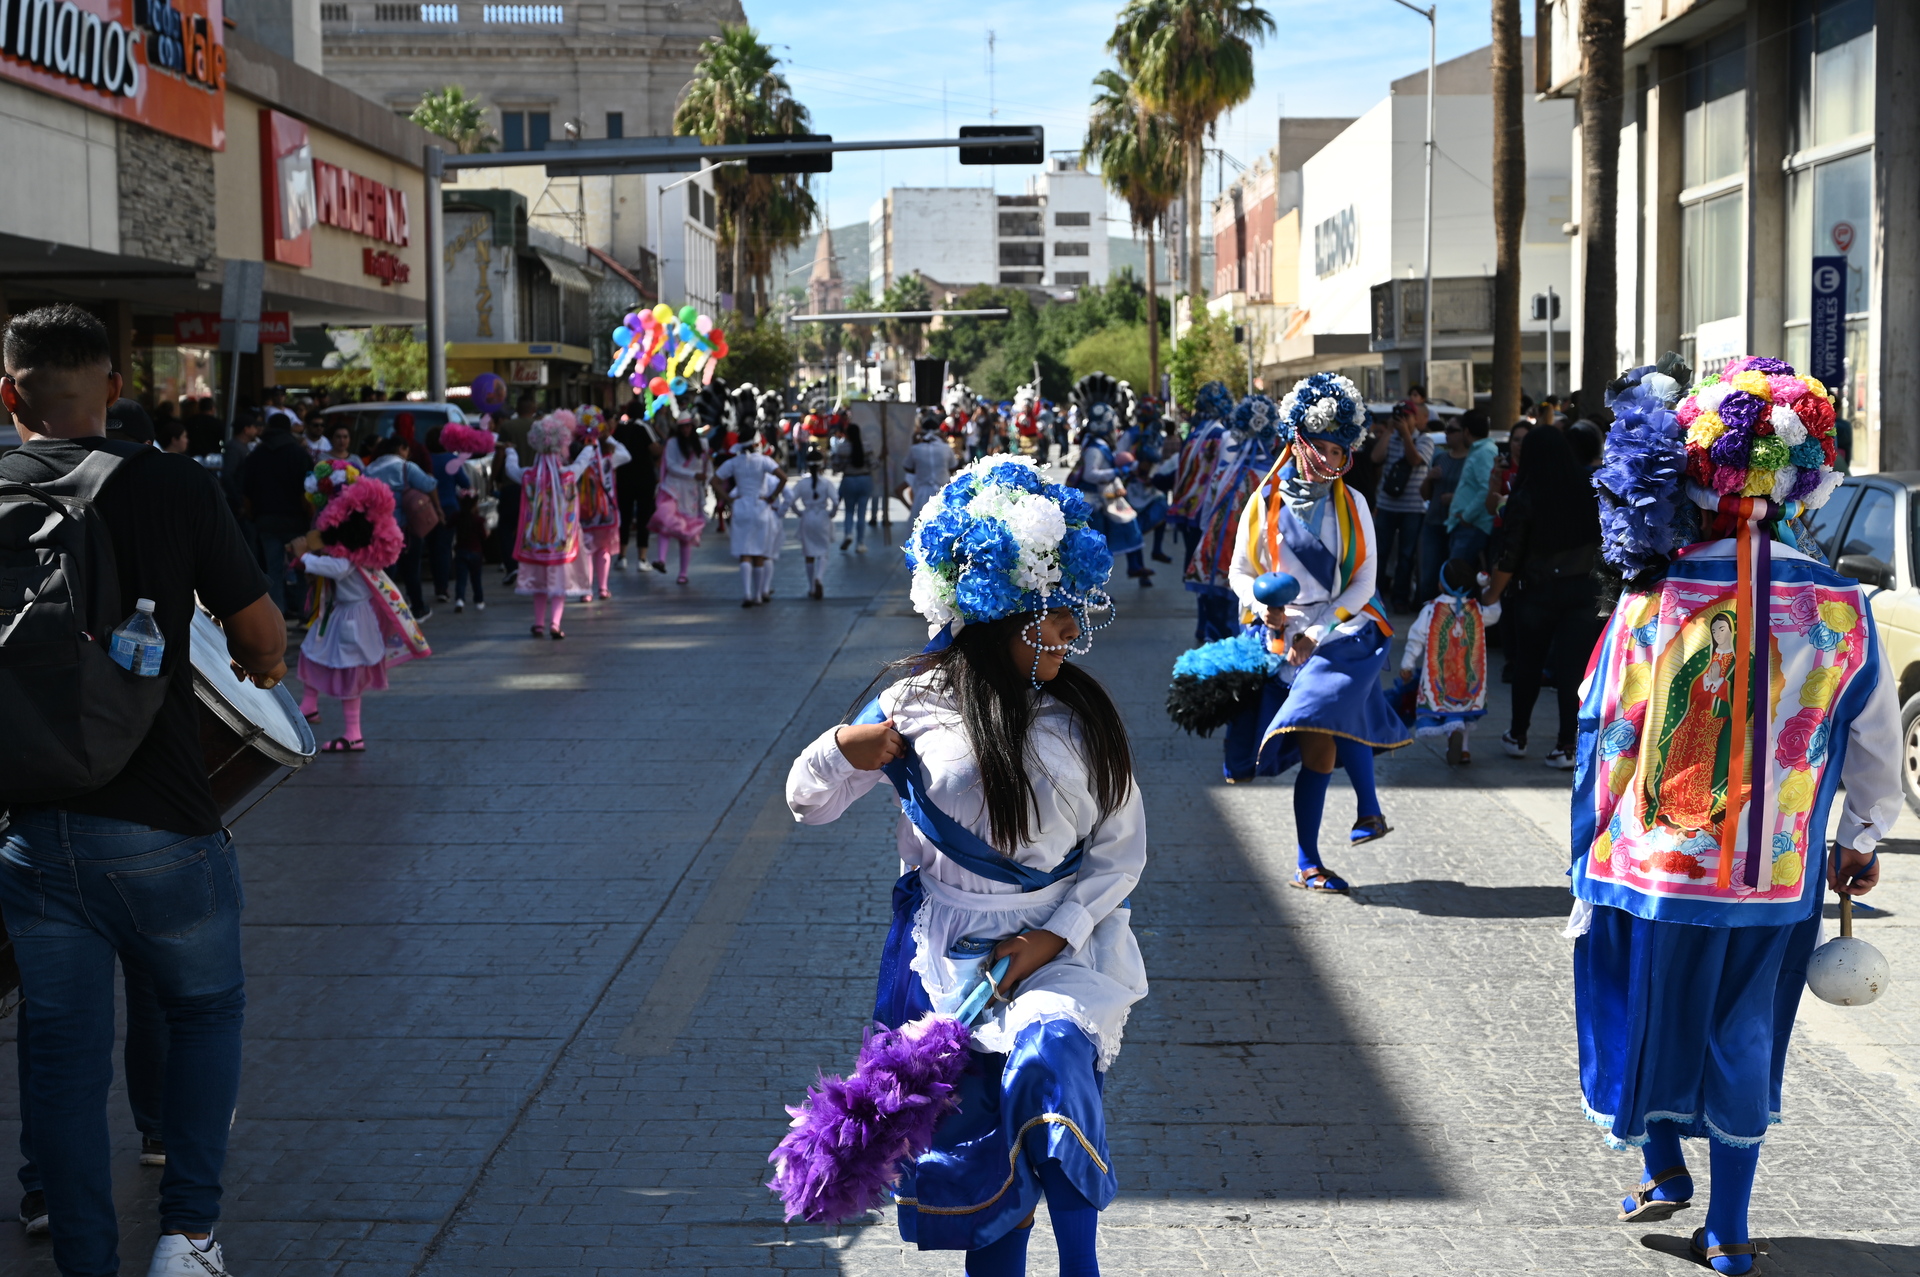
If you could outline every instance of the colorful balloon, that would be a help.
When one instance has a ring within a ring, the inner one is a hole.
[[[713,325],[711,318],[705,315],[700,315],[696,322],[696,330],[703,336],[710,335]]]
[[[634,336],[634,332],[626,326],[620,326],[612,330],[611,339],[616,348],[623,348],[631,342]]]
[[[665,377],[656,376],[649,381],[648,388],[654,395],[662,395],[668,393],[670,388],[668,381]]]
[[[654,307],[652,313],[658,322],[665,323],[673,319],[675,314],[672,308],[665,302],[661,302]]]
[[[699,316],[697,308],[690,304],[682,307],[678,314],[680,322],[690,327],[697,323]]]
[[[686,392],[688,385],[685,379],[681,377],[675,377],[670,384],[670,391],[676,397],[682,395]]]

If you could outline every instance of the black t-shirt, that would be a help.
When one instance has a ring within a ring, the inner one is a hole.
[[[132,614],[140,597],[154,600],[156,621],[166,642],[161,676],[170,680],[167,696],[152,728],[120,774],[102,788],[58,804],[67,810],[129,821],[187,835],[213,834],[222,826],[200,748],[200,712],[194,691],[190,659],[192,618],[196,593],[217,618],[231,617],[266,594],[266,582],[212,474],[188,457],[149,450],[127,461],[102,491],[95,505],[111,535],[121,589],[121,619]],[[0,480],[31,483],[55,480],[81,463],[87,452],[108,445],[104,438],[30,442],[0,458]]]

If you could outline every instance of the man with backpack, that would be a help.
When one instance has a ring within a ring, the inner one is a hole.
[[[188,458],[108,438],[105,414],[122,389],[104,325],[81,309],[61,304],[15,316],[5,329],[0,397],[23,443],[0,460],[0,795],[8,821],[0,851],[0,903],[21,974],[24,1024],[20,1045],[23,1139],[42,1175],[56,1265],[70,1277],[106,1277],[119,1271],[106,1102],[113,1071],[115,959],[151,980],[171,1039],[162,1110],[167,1163],[160,1190],[160,1236],[149,1277],[220,1277],[228,1271],[213,1240],[228,1133],[238,1094],[244,985],[240,959],[238,862],[204,769],[189,647],[195,594],[222,622],[235,673],[269,689],[284,677],[285,622],[214,478]],[[142,675],[153,650],[143,645],[127,668],[108,654],[108,638],[139,607],[164,640],[156,674]]]

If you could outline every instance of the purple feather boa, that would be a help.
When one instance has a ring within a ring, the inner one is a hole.
[[[1630,371],[1606,399],[1616,418],[1606,440],[1602,466],[1593,479],[1601,505],[1602,555],[1627,575],[1637,574],[1665,560],[1672,550],[1690,540],[1684,484],[1686,477],[1686,434],[1665,396],[1657,392],[1646,367]]]
[[[787,1219],[826,1224],[856,1217],[882,1203],[886,1189],[899,1178],[901,1163],[930,1149],[938,1119],[959,1104],[954,1091],[966,1066],[971,1033],[967,1026],[950,1017],[930,1014],[897,1030],[879,1029],[865,1039],[851,1077],[822,1076],[800,1107],[787,1107],[793,1119],[791,1129],[769,1157],[778,1168],[768,1187],[783,1198]]]

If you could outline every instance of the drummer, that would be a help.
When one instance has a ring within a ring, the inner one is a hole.
[[[115,1272],[120,1228],[113,1197],[106,1107],[114,1025],[113,962],[149,978],[171,1030],[173,1059],[162,1102],[168,1170],[160,1191],[159,1238],[149,1273],[217,1277],[227,1272],[214,1239],[230,1117],[237,1101],[244,992],[239,940],[240,886],[233,842],[224,831],[204,766],[189,655],[195,594],[222,621],[236,673],[270,689],[284,677],[285,625],[227,504],[211,477],[189,458],[108,440],[105,414],[122,389],[106,327],[76,306],[61,304],[14,315],[0,340],[0,402],[12,416],[23,446],[0,458],[0,482],[48,483],[63,477],[96,451],[122,456],[121,468],[93,504],[114,544],[122,617],[149,598],[165,647],[158,677],[168,683],[158,713],[123,771],[96,789],[51,805],[28,803],[0,788],[10,822],[0,863],[0,909],[47,921],[14,937],[26,1017],[35,1032],[20,1039],[21,1112],[43,1180],[43,1200],[21,1204],[51,1217],[55,1263],[64,1272]],[[159,943],[138,930],[131,909],[146,906],[178,914],[170,869],[212,874],[210,912]],[[117,873],[109,883],[102,862],[110,859]]]

